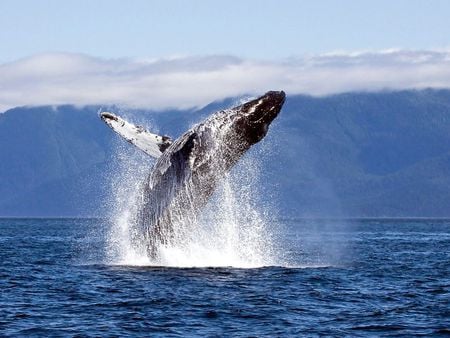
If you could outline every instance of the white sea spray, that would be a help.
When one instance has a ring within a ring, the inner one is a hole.
[[[151,166],[145,156],[127,148],[127,143],[117,147],[118,164],[111,174],[112,193],[110,203],[112,212],[110,216],[112,225],[108,238],[107,256],[109,264],[130,265],[150,265],[180,267],[230,266],[247,268],[282,264],[278,260],[278,255],[274,245],[274,236],[271,230],[271,214],[272,203],[261,196],[259,179],[261,167],[261,161],[255,152],[248,152],[231,171],[220,178],[217,188],[207,205],[199,212],[182,209],[175,203],[170,207],[174,222],[174,235],[169,244],[159,245],[157,261],[152,261],[148,256],[145,248],[132,240],[136,213],[139,208],[139,195],[142,190],[142,184],[151,170]],[[220,156],[222,138],[226,133],[222,119],[217,119],[213,148],[206,156]],[[185,189],[189,189],[192,182],[188,182]],[[222,172],[221,168],[217,168],[217,172]]]

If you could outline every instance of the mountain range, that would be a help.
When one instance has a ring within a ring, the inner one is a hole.
[[[323,97],[297,95],[288,97],[281,113],[272,125],[266,138],[246,156],[258,162],[258,180],[261,186],[259,194],[275,205],[280,215],[288,217],[450,217],[450,91],[429,89],[365,93],[348,93]],[[78,107],[70,105],[60,106],[18,107],[0,114],[0,216],[29,217],[68,217],[105,216],[111,207],[110,198],[118,181],[112,180],[127,154],[135,159],[145,156],[131,146],[126,152],[120,151],[126,144],[98,118],[99,106]],[[106,108],[153,131],[175,137],[213,112],[236,104],[240,98],[230,98],[199,109],[158,111],[132,110],[125,112],[115,106]],[[150,171],[151,160],[147,160]]]

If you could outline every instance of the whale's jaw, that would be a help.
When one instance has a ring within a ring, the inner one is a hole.
[[[269,124],[276,118],[280,111],[284,103],[285,99],[285,93],[282,91],[269,91],[264,95],[257,99],[249,102],[244,105],[243,109],[248,107],[248,110],[243,112],[251,123],[264,123]]]
[[[267,134],[268,128],[271,123],[278,115],[285,101],[285,95],[284,91],[269,91],[264,95],[235,108],[233,109],[240,111],[241,117],[236,125],[236,129],[250,144],[254,144],[260,141]]]

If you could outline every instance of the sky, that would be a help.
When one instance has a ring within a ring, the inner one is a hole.
[[[230,95],[258,92],[276,85],[288,88],[294,93],[321,94],[352,90],[377,90],[385,88],[420,87],[447,87],[450,44],[450,1],[444,0],[353,0],[279,1],[249,0],[237,1],[177,0],[154,1],[134,0],[127,1],[107,0],[0,0],[0,111],[18,105],[73,103],[98,103],[115,99],[116,103],[157,108],[196,106]],[[156,90],[157,94],[143,99],[143,94]],[[342,79],[343,69],[348,70],[348,79]],[[254,77],[254,82],[244,76],[246,72]],[[177,94],[175,90],[186,90],[186,95]],[[311,77],[310,82],[303,74]]]

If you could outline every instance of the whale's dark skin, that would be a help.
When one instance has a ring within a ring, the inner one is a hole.
[[[135,221],[135,228],[132,232],[133,242],[147,249],[149,256],[155,258],[158,254],[158,246],[163,245],[169,245],[183,236],[183,232],[190,231],[187,223],[192,222],[208,200],[223,176],[231,169],[245,152],[253,145],[258,142],[266,135],[269,125],[278,115],[285,100],[285,93],[281,91],[271,91],[256,99],[231,109],[217,112],[201,123],[186,132],[176,140],[164,151],[155,164],[153,170],[143,185],[140,195],[139,208]]]

